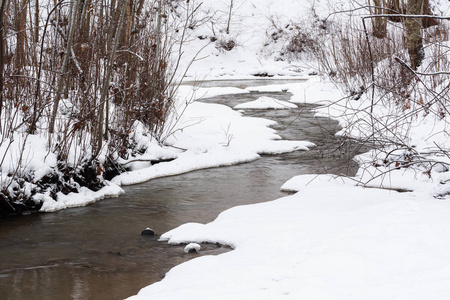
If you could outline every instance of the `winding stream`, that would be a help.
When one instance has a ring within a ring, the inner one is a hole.
[[[219,245],[204,245],[200,254],[185,254],[182,246],[171,246],[157,241],[157,237],[143,237],[139,233],[148,226],[160,234],[187,222],[211,222],[223,210],[238,205],[269,201],[286,195],[278,190],[285,181],[296,175],[310,173],[342,173],[350,175],[355,174],[357,166],[352,160],[354,146],[349,143],[343,143],[333,136],[339,129],[337,122],[324,118],[315,118],[311,110],[313,105],[303,105],[294,110],[246,111],[246,115],[275,119],[279,124],[274,127],[284,139],[308,140],[318,145],[311,151],[268,156],[253,162],[234,166],[196,171],[187,174],[153,180],[143,184],[125,187],[126,194],[117,198],[107,199],[85,207],[44,214],[37,214],[0,220],[0,299],[28,300],[39,299],[121,299],[135,294],[143,287],[162,279],[165,273],[174,266],[199,255],[214,255],[230,250]],[[220,96],[203,101],[226,104],[231,106],[256,99],[264,95],[283,100],[289,100],[289,93],[252,93],[240,95]],[[220,85],[244,87],[248,85],[275,83],[267,81],[225,82]],[[209,84],[219,86],[218,81]]]

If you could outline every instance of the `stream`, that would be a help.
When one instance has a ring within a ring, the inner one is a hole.
[[[281,155],[267,155],[256,161],[234,166],[201,170],[181,175],[156,179],[138,185],[123,187],[127,193],[117,198],[106,199],[85,207],[69,209],[52,213],[37,214],[0,220],[0,299],[8,300],[61,299],[122,299],[135,294],[143,287],[162,279],[165,273],[178,264],[201,255],[217,255],[231,249],[220,245],[203,245],[200,254],[183,252],[184,245],[173,246],[157,241],[157,237],[140,236],[141,231],[150,226],[158,235],[187,222],[205,223],[213,221],[219,213],[233,206],[269,201],[287,195],[279,191],[281,185],[295,175],[311,173],[328,173],[354,175],[358,167],[351,159],[358,147],[350,141],[344,142],[333,136],[340,129],[338,123],[329,119],[314,117],[314,105],[299,105],[299,109],[285,110],[247,110],[244,115],[267,118],[279,122],[274,128],[285,139],[310,141],[318,145],[309,151],[298,151]],[[262,96],[267,96],[283,100],[291,98],[289,93],[256,93],[219,96],[201,101],[224,104],[230,106],[254,100]],[[245,86],[281,83],[273,80],[254,80],[246,81],[210,82],[209,86]]]

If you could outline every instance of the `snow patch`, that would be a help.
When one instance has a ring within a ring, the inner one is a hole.
[[[279,100],[274,98],[264,96],[262,97],[261,97],[256,100],[245,103],[239,104],[234,107],[234,109],[287,109],[298,108],[297,105],[284,101]]]
[[[186,253],[195,252],[199,252],[201,248],[201,246],[199,244],[195,243],[190,243],[184,248],[184,252]]]
[[[116,197],[124,193],[123,189],[117,185],[113,183],[106,181],[107,185],[98,191],[95,192],[84,187],[80,187],[79,193],[69,193],[67,196],[60,192],[57,195],[57,200],[55,200],[47,194],[39,194],[34,196],[33,199],[36,201],[42,201],[43,204],[40,210],[42,212],[52,212],[68,208],[85,206],[107,197]]]

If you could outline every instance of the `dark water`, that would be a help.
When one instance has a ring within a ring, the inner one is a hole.
[[[314,106],[306,105],[296,110],[251,111],[244,114],[276,120],[279,124],[275,127],[285,139],[310,140],[318,145],[313,150],[305,152],[299,151],[282,155],[266,156],[254,162],[230,167],[202,170],[178,176],[156,179],[143,184],[125,187],[126,194],[118,198],[106,199],[86,207],[70,209],[53,213],[33,215],[0,220],[0,299],[122,299],[137,293],[143,287],[160,280],[171,267],[199,255],[214,255],[230,250],[218,245],[203,245],[201,254],[184,254],[183,245],[171,246],[151,238],[141,236],[140,232],[148,226],[158,233],[163,233],[186,222],[211,222],[222,211],[233,206],[273,200],[285,195],[278,190],[286,180],[298,174],[317,173],[353,174],[357,169],[351,158],[358,147],[354,143],[338,141],[333,134],[339,129],[336,122],[323,118],[315,118],[311,110]],[[232,106],[256,99],[263,95],[283,100],[289,99],[290,95],[286,93],[253,93],[242,95],[224,96],[203,100]]]

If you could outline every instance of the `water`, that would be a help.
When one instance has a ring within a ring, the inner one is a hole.
[[[142,237],[139,232],[149,226],[157,233],[163,233],[186,222],[211,222],[222,211],[233,206],[268,201],[287,195],[278,190],[287,179],[299,174],[316,173],[354,174],[357,165],[350,159],[359,148],[353,143],[340,141],[333,136],[339,128],[337,122],[322,118],[314,118],[311,105],[305,105],[296,110],[249,111],[245,114],[276,120],[279,124],[275,127],[285,139],[310,140],[319,146],[308,152],[299,151],[283,155],[265,156],[261,159],[250,163],[234,166],[196,171],[182,175],[157,179],[138,185],[125,187],[126,194],[116,198],[106,199],[89,206],[45,214],[37,214],[0,220],[0,299],[28,300],[39,299],[122,299],[137,293],[143,287],[162,279],[165,273],[174,266],[199,255],[217,255],[231,249],[218,245],[202,245],[201,254],[184,254],[183,245],[173,246],[157,241],[157,237]],[[231,106],[256,99],[264,95],[286,100],[291,96],[286,93],[251,93],[251,94],[216,97],[205,101],[227,104]],[[234,84],[243,87],[256,82]],[[258,84],[271,83],[274,81],[258,81]],[[209,84],[217,86],[217,82]]]

